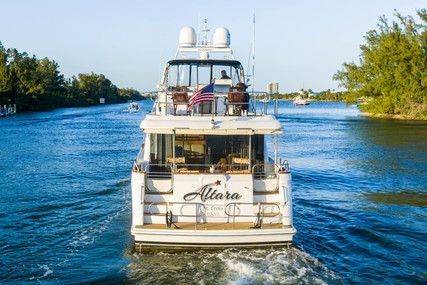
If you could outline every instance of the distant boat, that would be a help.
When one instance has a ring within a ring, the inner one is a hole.
[[[293,104],[294,105],[309,105],[310,103],[310,101],[305,100],[300,96],[298,96],[298,97],[294,99]]]
[[[130,102],[130,105],[127,111],[128,112],[130,113],[139,112],[140,109],[137,103],[136,102],[132,102],[131,104]]]

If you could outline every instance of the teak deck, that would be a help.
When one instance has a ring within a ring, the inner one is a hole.
[[[234,229],[232,223],[197,223],[197,229],[195,223],[179,222],[174,224],[180,229],[178,229],[173,225],[169,228],[164,224],[154,224],[136,225],[135,228],[138,229],[154,229],[159,230],[157,229],[179,230],[246,230],[279,229],[289,228],[292,226],[286,226],[282,224],[263,224],[261,228],[253,229],[254,223],[249,222],[239,223],[234,223]]]

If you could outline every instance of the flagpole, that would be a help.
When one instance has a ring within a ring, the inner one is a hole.
[[[212,118],[211,120],[212,128],[214,128],[214,117],[216,101],[215,100],[215,84],[213,84],[213,96],[212,111]]]

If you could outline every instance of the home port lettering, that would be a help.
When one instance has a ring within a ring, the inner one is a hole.
[[[212,183],[206,184],[200,187],[195,191],[190,193],[185,194],[183,198],[186,201],[191,201],[200,196],[201,201],[205,202],[208,200],[224,200],[222,199],[231,200],[237,200],[241,198],[243,196],[238,193],[231,193],[227,191],[223,194],[224,193],[219,193],[217,189],[212,188],[212,186],[217,186],[221,185],[221,181],[217,180],[216,182]]]

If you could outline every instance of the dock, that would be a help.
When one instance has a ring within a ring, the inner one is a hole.
[[[16,115],[17,111],[16,110],[16,104],[9,104],[9,106],[5,105],[4,106],[0,106],[0,117],[4,117]]]

